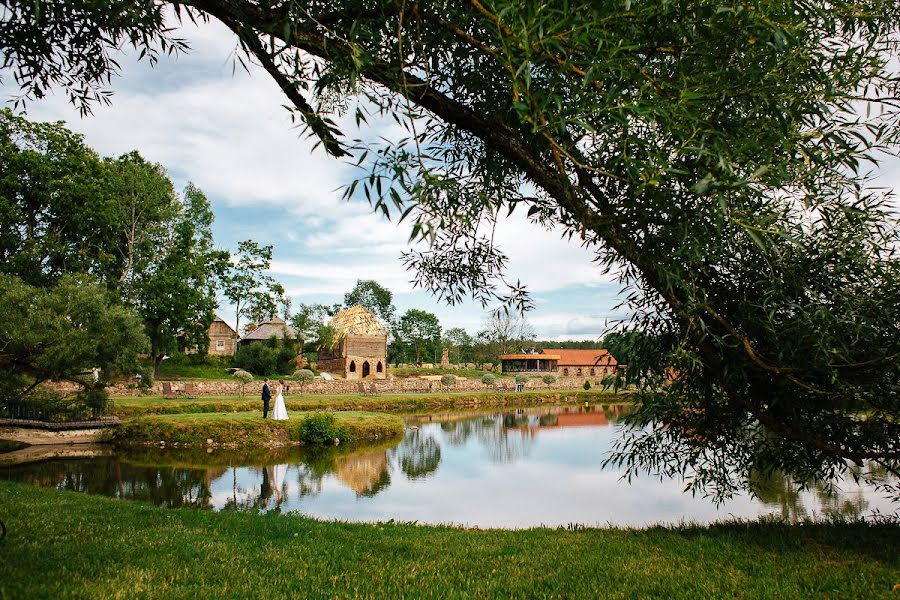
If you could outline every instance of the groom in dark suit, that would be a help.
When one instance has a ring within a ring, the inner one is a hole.
[[[268,378],[264,379],[264,384],[262,388],[263,414],[263,419],[267,418],[267,415],[269,411],[270,405],[271,394],[268,383]]]

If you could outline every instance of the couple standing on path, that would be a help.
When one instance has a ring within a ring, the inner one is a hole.
[[[275,406],[272,415],[272,420],[287,420],[288,416],[285,405],[283,396],[284,384],[283,380],[279,380],[276,390]],[[263,412],[263,418],[266,419],[269,412],[271,395],[268,379],[266,377],[262,390]]]

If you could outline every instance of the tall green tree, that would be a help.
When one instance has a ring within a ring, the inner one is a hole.
[[[93,150],[85,145],[82,137],[68,130],[63,123],[36,123],[15,115],[7,108],[0,111],[0,272],[14,274],[33,285],[50,285],[65,273],[90,273],[100,279],[114,281],[123,266],[115,250],[116,224],[118,216],[109,186],[110,174],[107,167]]]
[[[628,418],[633,427],[615,458],[632,473],[642,469],[687,479],[689,487],[723,497],[750,483],[752,472],[779,469],[799,479],[817,477],[833,481],[856,463],[866,476],[881,468],[900,473],[900,274],[896,214],[884,192],[870,185],[867,166],[898,149],[900,5],[892,0],[837,0],[825,6],[800,0],[763,0],[747,5],[707,1],[472,0],[468,2],[367,3],[351,0],[274,4],[237,0],[179,2],[180,10],[219,19],[274,80],[327,153],[351,157],[369,172],[347,188],[347,196],[364,195],[380,213],[404,217],[429,249],[405,256],[419,285],[454,303],[468,295],[488,305],[498,299],[521,309],[531,306],[525,288],[503,277],[506,259],[489,233],[498,216],[521,207],[538,225],[555,227],[597,253],[598,268],[614,268],[634,293],[628,297],[636,328],[672,341],[656,371],[675,368],[680,375],[672,386],[656,389],[653,377]],[[12,1],[0,28],[2,54],[29,99],[58,84],[82,107],[103,90],[115,66],[109,50],[127,42],[149,52],[180,47],[162,4],[133,3],[126,12],[102,3],[39,3]],[[394,142],[350,143],[333,118],[348,106],[362,125],[372,110],[405,123],[412,136]]]
[[[440,350],[441,329],[438,317],[432,313],[416,309],[410,309],[399,318],[396,329],[394,344],[398,345],[409,357],[414,357],[417,364],[421,364],[423,355],[432,360]]]
[[[393,295],[391,291],[374,280],[358,280],[353,289],[344,295],[344,303],[346,307],[360,305],[372,311],[385,325],[389,330],[393,327],[396,309],[393,304]]]
[[[225,297],[235,306],[236,316],[236,330],[240,332],[240,322],[242,315],[256,322],[277,314],[277,294],[280,288],[272,277],[265,273],[271,265],[272,255],[272,245],[262,246],[252,240],[246,240],[239,243],[238,250],[222,279],[222,289]]]
[[[185,188],[183,203],[173,229],[162,239],[157,241],[155,258],[135,276],[137,306],[142,317],[151,343],[150,355],[155,375],[165,354],[192,348],[204,355],[208,348],[208,332],[214,317],[217,282],[227,267],[229,254],[214,249],[211,229],[213,214],[206,196],[192,183]]]
[[[473,340],[463,327],[454,327],[444,331],[443,335],[442,344],[449,349],[451,353],[455,353],[457,364],[463,361],[468,362],[473,360],[472,349]]]

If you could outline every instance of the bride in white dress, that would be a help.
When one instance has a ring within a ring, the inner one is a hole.
[[[276,395],[274,409],[272,419],[277,420],[288,420],[288,414],[286,410],[283,394],[284,386],[283,380],[279,380],[278,386],[276,388]]]

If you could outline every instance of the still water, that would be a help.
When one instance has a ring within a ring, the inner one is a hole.
[[[164,506],[226,510],[297,511],[320,518],[356,521],[410,521],[510,528],[567,524],[641,526],[658,523],[709,522],[735,517],[752,518],[769,513],[791,519],[838,513],[847,516],[897,513],[898,506],[870,487],[844,481],[839,494],[829,495],[819,490],[798,491],[797,487],[777,476],[758,483],[753,494],[745,494],[720,505],[682,492],[683,483],[646,476],[624,482],[620,470],[600,467],[617,434],[616,420],[621,414],[621,406],[587,408],[559,407],[484,413],[442,413],[409,418],[404,439],[381,445],[308,451],[294,448],[245,453],[224,451],[143,449],[117,452],[107,447],[77,447],[80,458],[67,458],[66,453],[48,458],[56,449],[31,448],[0,455],[0,478],[83,492],[152,502]]]

